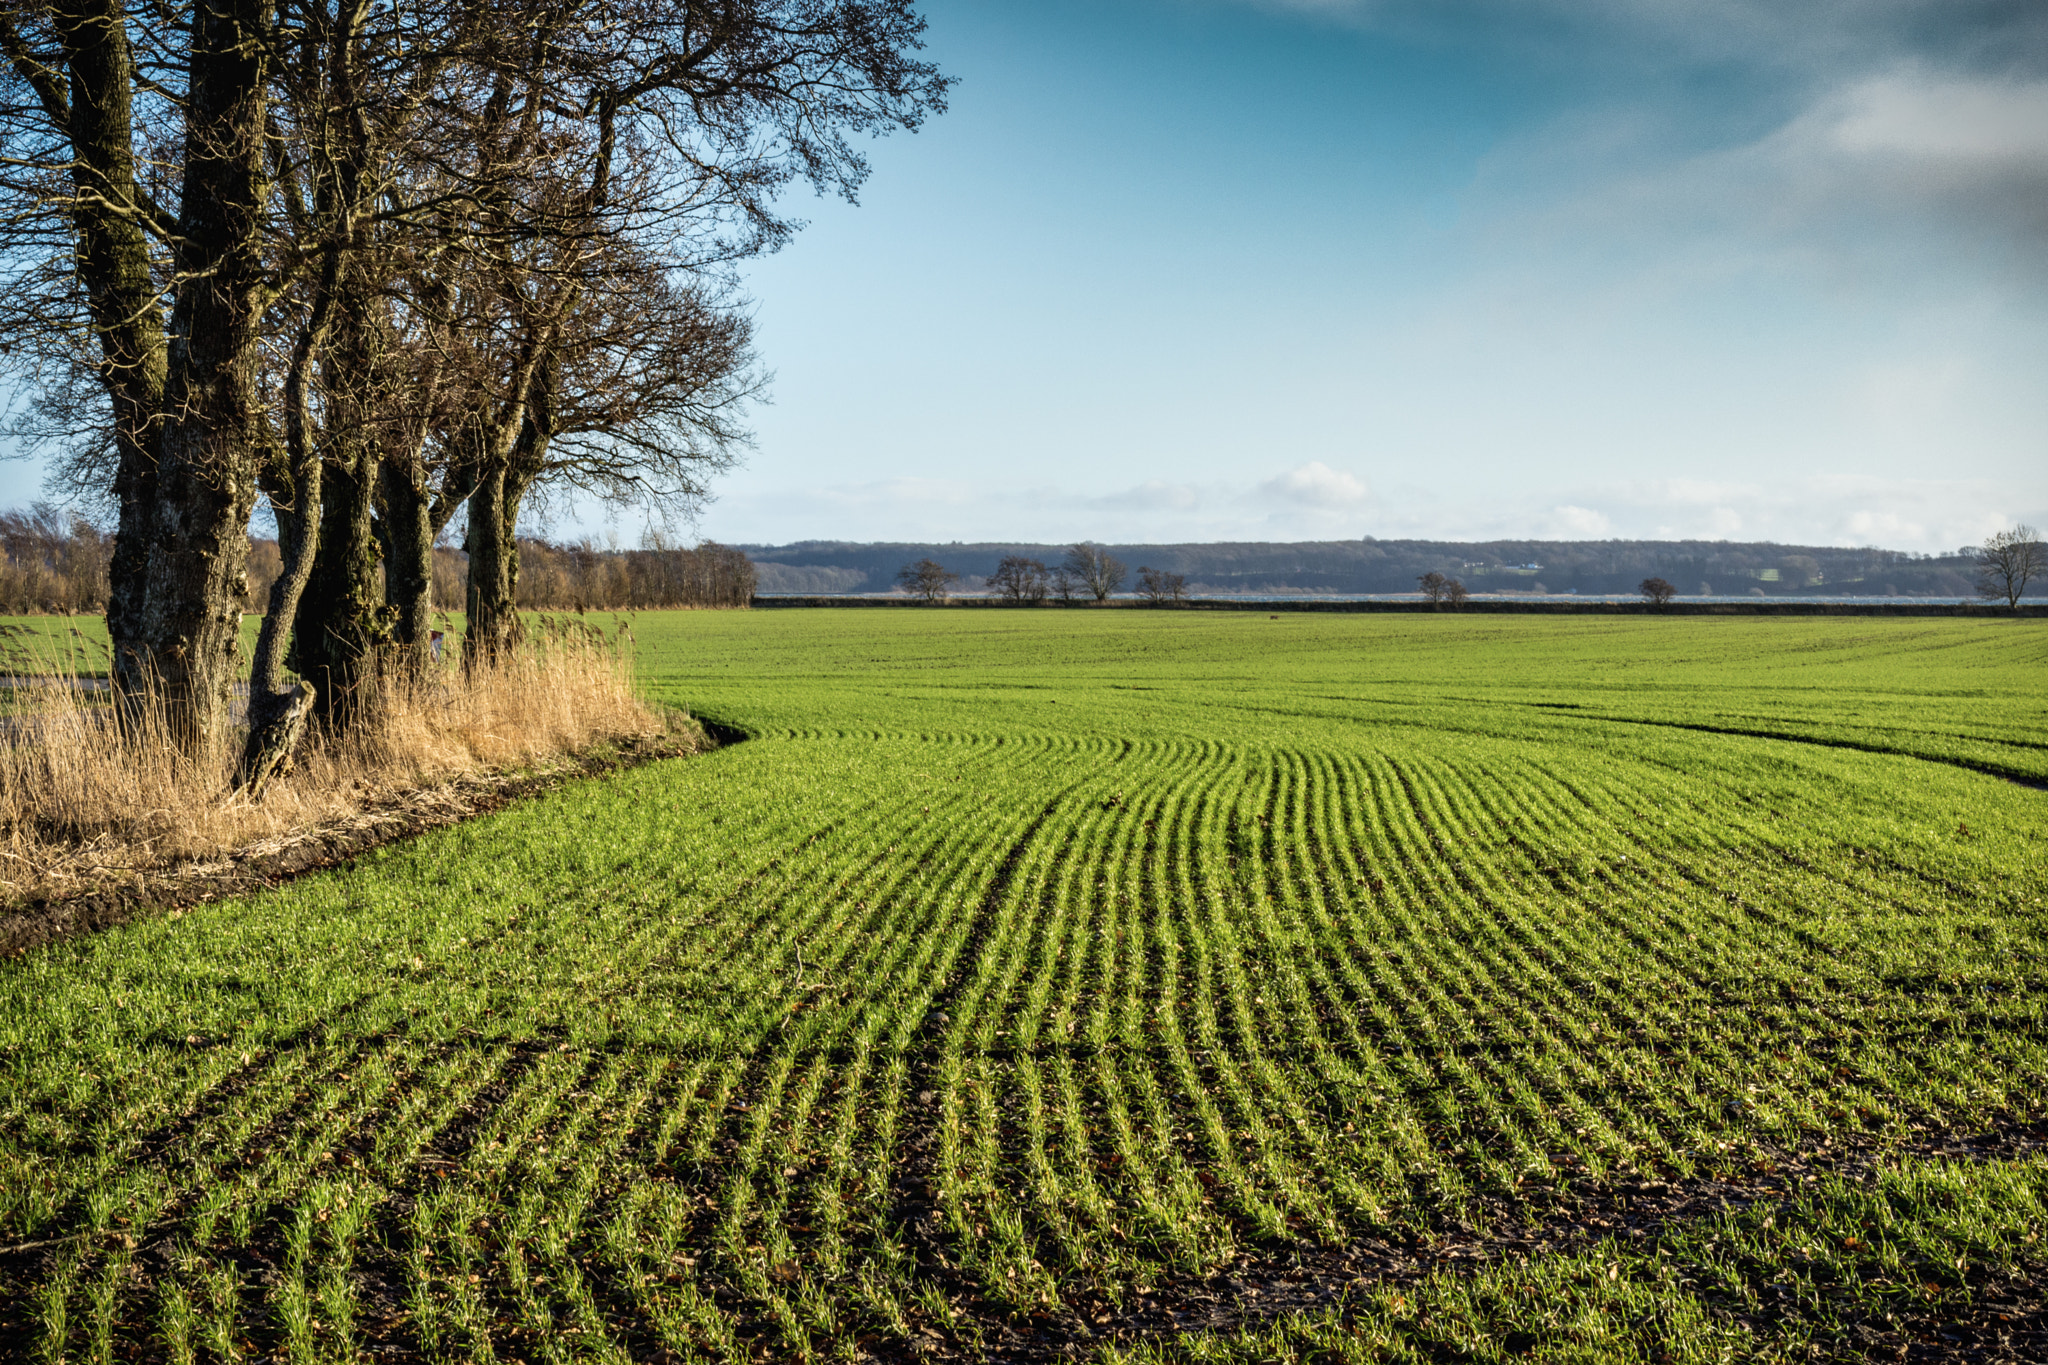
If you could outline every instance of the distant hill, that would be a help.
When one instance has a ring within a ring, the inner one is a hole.
[[[1972,564],[1963,555],[1931,556],[1877,549],[1702,541],[1615,540],[1584,542],[1522,540],[1470,542],[1367,540],[1286,543],[1120,544],[1105,547],[1132,570],[1147,566],[1187,575],[1190,592],[1205,594],[1381,594],[1413,592],[1418,577],[1433,570],[1458,578],[1473,592],[1630,593],[1646,576],[1664,577],[1686,595],[1886,595],[1963,598],[1973,593]],[[806,541],[782,546],[738,545],[756,566],[762,594],[851,594],[889,591],[902,565],[925,556],[964,576],[963,590],[974,591],[1004,555],[1018,554],[1056,565],[1067,546],[993,543],[865,543]],[[2029,596],[2048,594],[2046,584],[2030,589]]]

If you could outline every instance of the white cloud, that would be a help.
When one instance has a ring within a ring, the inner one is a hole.
[[[2039,171],[2048,165],[2048,81],[1973,79],[1914,73],[1895,73],[1858,82],[1825,101],[1801,121],[1843,153],[1859,156],[1920,158],[1996,168],[2011,164]]]
[[[1320,461],[1309,461],[1263,483],[1258,487],[1262,493],[1276,500],[1317,508],[1351,508],[1368,501],[1369,486],[1356,476],[1333,468]]]
[[[1926,285],[1957,266],[2040,280],[2048,237],[2048,80],[1973,76],[1902,67],[1823,85],[1774,128],[1738,144],[1684,154],[1672,152],[1660,116],[1642,107],[1575,109],[1546,128],[1496,148],[1479,183],[1482,198],[1492,201],[1496,236],[1527,260],[1532,240],[1591,261],[1612,288],[1676,281],[1685,284],[1788,268],[1809,278],[1886,277],[1897,283]]]
[[[1605,537],[1611,528],[1611,521],[1605,514],[1589,508],[1573,505],[1560,505],[1551,509],[1547,517],[1542,519],[1543,530],[1540,538],[1553,539],[1595,539]]]
[[[730,543],[787,543],[804,539],[931,542],[1144,543],[1418,538],[1447,540],[1651,538],[1871,546],[1925,552],[1953,550],[2017,522],[2048,523],[2042,488],[2016,489],[2001,480],[1792,474],[1754,481],[1675,478],[1509,492],[1482,499],[1443,485],[1389,487],[1361,506],[1320,507],[1267,494],[1310,464],[1258,483],[1190,485],[1156,482],[1102,492],[1050,485],[1024,487],[969,480],[897,479],[824,488],[762,489],[716,502],[697,529],[705,536]]]
[[[1946,227],[1949,241],[1919,239],[1914,248],[1924,261],[1931,246],[1945,256],[1956,255],[1955,230],[1979,237],[2016,241],[2035,264],[2048,237],[2048,79],[2018,80],[1902,69],[1848,83],[1817,98],[1803,113],[1766,138],[1697,167],[1709,183],[1745,191],[1745,202],[1770,206],[1782,224],[1804,228],[1831,221],[1863,235],[1872,212],[1913,216]]]
[[[2042,517],[2039,489],[2020,494],[1994,480],[1888,478],[1832,475],[1791,476],[1751,483],[1675,479],[1642,481],[1605,488],[1573,490],[1573,501],[1545,506],[1532,497],[1500,499],[1483,508],[1410,506],[1397,517],[1373,520],[1372,533],[1389,539],[1407,536],[1478,540],[1534,537],[1565,539],[1625,538],[1689,539],[1870,546],[1928,552],[1976,543],[1993,530]]]
[[[1613,66],[1619,60],[1650,66],[1689,62],[1736,63],[1780,70],[1838,70],[1913,57],[1964,66],[2041,68],[2048,20],[2039,6],[1999,0],[1239,0],[1254,7],[1367,30],[1419,36],[1437,42],[1486,42],[1554,61],[1560,51],[1576,52]]]

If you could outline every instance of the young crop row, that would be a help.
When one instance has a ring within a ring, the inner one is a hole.
[[[1273,1246],[1506,1224],[1576,1185],[1636,1172],[1679,1180],[1819,1149],[2037,1113],[2047,1085],[2040,863],[2014,851],[2040,830],[2031,793],[1938,765],[1901,786],[1902,759],[1667,727],[1618,727],[1442,699],[1401,709],[1325,687],[1042,695],[917,681],[882,697],[817,684],[813,709],[713,757],[624,773],[265,896],[50,949],[0,969],[0,1237],[0,1289],[26,1306],[0,1350],[53,1359],[353,1359],[391,1347],[445,1360],[847,1357],[873,1344],[976,1337],[1057,1309],[1110,1324],[1162,1278],[1209,1273]]]

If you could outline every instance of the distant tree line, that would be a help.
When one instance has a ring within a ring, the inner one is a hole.
[[[516,542],[522,564],[515,603],[519,609],[574,610],[633,610],[681,607],[745,607],[755,593],[755,567],[740,551],[708,541],[693,548],[667,545],[658,534],[642,549],[600,548],[588,541],[567,545],[524,536]],[[105,610],[114,538],[84,517],[41,502],[26,511],[0,512],[0,615],[75,614]],[[433,611],[462,610],[467,595],[468,557],[457,549],[435,546],[428,599]],[[277,540],[251,537],[246,548],[248,584],[241,605],[245,612],[262,613],[284,561]]]
[[[25,511],[0,512],[0,615],[69,614],[104,611],[112,540],[84,517],[61,511],[46,502]]]
[[[1889,595],[1960,599],[1974,595],[1978,583],[1975,547],[1935,556],[1868,548],[1687,541],[1503,541],[1476,543],[1362,540],[1281,544],[1096,545],[1093,550],[1121,564],[1137,564],[1184,577],[1188,593],[1414,593],[1429,572],[1459,581],[1470,593],[1533,592],[1634,595],[1645,578],[1662,578],[1682,596]],[[783,546],[741,546],[757,564],[764,593],[868,592],[889,590],[903,564],[928,557],[971,584],[980,579],[992,592],[1009,595],[993,582],[1007,557],[1046,566],[1048,599],[1062,598],[1057,574],[1071,547],[1013,543],[946,544],[802,542]],[[1077,600],[1093,595],[1070,571],[1066,596]],[[2040,595],[2045,580],[2034,578],[2027,592]]]
[[[741,552],[709,541],[695,548],[661,547],[622,550],[598,549],[589,544],[565,545],[522,539],[520,543],[521,570],[517,599],[520,608],[562,610],[634,610],[685,607],[746,607],[755,593],[754,565]]]
[[[1005,555],[983,581],[989,593],[1012,605],[1025,606],[1083,601],[1107,602],[1129,578],[1127,566],[1100,546],[1084,542],[1069,547],[1057,565],[1049,568],[1043,559],[1020,555]],[[962,576],[926,555],[902,566],[896,574],[896,587],[928,603],[942,602]],[[1152,605],[1168,605],[1182,601],[1188,596],[1186,575],[1140,566],[1137,581],[1137,594]]]

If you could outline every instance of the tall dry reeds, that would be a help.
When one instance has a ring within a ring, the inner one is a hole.
[[[578,625],[533,630],[523,646],[495,665],[466,672],[455,664],[455,650],[421,676],[387,671],[361,721],[343,736],[310,732],[289,772],[274,780],[258,801],[232,790],[239,748],[230,745],[195,759],[173,745],[163,710],[147,694],[118,711],[98,680],[63,667],[14,674],[0,694],[0,903],[161,874],[169,869],[270,847],[386,809],[407,796],[512,771],[544,770],[605,743],[688,738],[688,721],[659,712],[636,697],[623,643]]]

